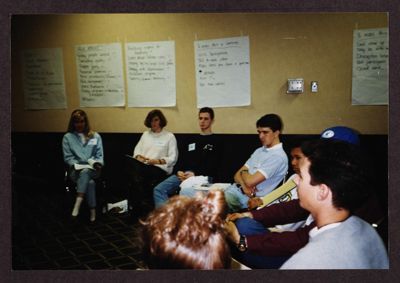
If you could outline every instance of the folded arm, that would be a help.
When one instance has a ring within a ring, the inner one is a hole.
[[[241,185],[243,190],[246,195],[250,197],[254,195],[256,189],[256,185],[260,183],[265,180],[265,178],[261,173],[257,171],[256,173],[252,174],[249,173],[248,168],[245,164],[236,172],[234,178],[235,182]]]

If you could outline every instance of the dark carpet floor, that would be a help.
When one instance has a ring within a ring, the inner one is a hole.
[[[13,177],[12,196],[12,270],[124,270],[147,269],[141,250],[140,224],[137,219],[145,217],[152,208],[152,204],[141,201],[141,207],[135,214],[140,216],[131,216],[127,213],[121,214],[103,213],[99,211],[95,223],[89,223],[88,207],[83,203],[78,219],[72,220],[70,215],[75,195],[70,193],[66,193],[64,188],[53,186],[34,180]],[[388,232],[387,217],[381,217],[376,208],[367,210],[366,218],[370,223],[379,223],[377,230],[388,247]],[[114,190],[105,198],[107,202],[113,202],[117,199],[122,199],[121,194],[116,198]],[[378,222],[374,220],[384,218]]]
[[[99,214],[95,223],[89,223],[88,209],[86,205],[81,206],[81,212],[75,221],[70,218],[71,209],[70,202],[66,202],[66,194],[58,189],[41,188],[39,184],[27,181],[19,182],[13,180],[12,254],[12,270],[89,270],[110,269],[114,270],[137,269],[145,268],[145,264],[142,259],[140,244],[140,225],[136,218],[131,217],[126,214]]]

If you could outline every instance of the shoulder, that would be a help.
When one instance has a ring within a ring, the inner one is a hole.
[[[288,160],[286,155],[284,155],[280,154],[275,151],[270,151],[262,150],[254,154],[255,158],[256,158],[260,161],[262,165],[261,166],[265,168],[280,168],[280,170],[282,170],[287,171],[288,167]]]
[[[366,233],[371,231],[375,231],[370,224],[365,221],[357,216],[353,215],[347,219],[347,220],[342,223],[343,225],[344,223],[343,228],[347,230],[364,230],[365,232]]]
[[[264,151],[264,147],[262,146],[258,148],[252,153],[255,154],[259,154]]]
[[[289,159],[288,158],[286,152],[284,151],[282,143],[281,143],[277,145],[271,150],[270,151],[271,155],[274,156],[278,157],[279,158],[283,160],[281,161],[285,161]]]
[[[142,133],[141,137],[146,137],[150,136],[150,132],[151,131],[147,130]]]
[[[97,139],[101,139],[101,137],[99,133],[98,132],[94,132],[93,135],[93,137]]]
[[[342,244],[349,243],[353,244],[350,246],[357,245],[363,245],[365,241],[361,241],[357,235],[364,235],[364,239],[370,235],[376,233],[373,227],[369,224],[360,218],[356,216],[351,216],[344,221],[338,226],[323,232],[315,236],[316,243],[323,239],[325,243],[330,242],[333,246],[336,241],[339,234],[342,239]]]
[[[367,222],[357,216],[353,215],[352,215],[346,219],[342,224],[346,224],[347,225],[352,226],[356,225],[363,226],[367,225],[370,226]]]
[[[170,136],[174,136],[175,135],[171,132],[166,130],[163,130],[163,133],[166,135]]]
[[[171,138],[175,138],[175,135],[173,133],[166,130],[163,130],[163,133],[166,137]]]
[[[210,140],[214,140],[212,141],[219,142],[221,139],[221,135],[217,134],[213,134],[215,133],[211,134],[207,136],[206,137]]]
[[[68,132],[64,134],[63,139],[63,140],[67,140],[71,139],[74,135],[73,133],[69,132]]]
[[[277,154],[282,154],[286,156],[286,153],[283,147],[283,144],[281,143],[276,144],[278,145],[273,146],[272,151],[273,152]]]
[[[197,134],[194,139],[197,141],[202,142],[217,142],[219,139],[218,135],[214,134],[202,135],[204,134]]]

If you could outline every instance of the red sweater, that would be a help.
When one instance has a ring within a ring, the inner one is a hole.
[[[246,236],[247,240],[248,250],[255,254],[267,256],[288,256],[293,254],[308,243],[309,236],[309,232],[315,225],[314,221],[307,226],[300,228],[295,231],[275,232],[266,232],[265,234],[257,235],[252,235]],[[305,219],[309,216],[309,212],[300,207],[298,199],[291,201],[272,205],[251,212],[255,220],[261,223],[266,227],[272,227],[279,224],[286,224],[300,221]]]

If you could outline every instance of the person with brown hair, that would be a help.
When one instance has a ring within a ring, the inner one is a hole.
[[[308,243],[291,257],[282,265],[280,269],[388,269],[389,265],[387,252],[382,240],[376,231],[369,223],[354,215],[355,211],[365,203],[369,196],[371,191],[369,175],[365,169],[365,163],[360,150],[352,144],[332,139],[320,139],[322,140],[310,141],[302,144],[302,151],[306,158],[301,162],[299,175],[295,179],[299,197],[299,204],[304,210],[309,211],[315,221],[315,227],[310,230]]]
[[[277,203],[264,207],[260,209],[241,213],[236,213],[228,215],[229,225],[227,224],[228,234],[233,243],[238,245],[242,238],[242,251],[239,250],[239,246],[233,249],[232,253],[234,257],[244,264],[252,268],[279,268],[286,260],[300,249],[306,245],[309,239],[309,232],[315,225],[314,219],[307,210],[303,209],[299,203],[297,192],[296,191],[294,199],[287,202]],[[336,126],[325,129],[321,134],[320,138],[337,140],[359,147],[359,137],[356,131],[350,128],[342,126]],[[302,142],[296,141],[293,153],[291,151],[293,171],[296,173],[288,179],[296,179],[300,171],[300,165],[306,158],[301,148]],[[279,231],[274,231],[274,228],[279,228]],[[288,224],[294,222],[295,224]]]
[[[148,113],[143,124],[150,129],[144,132],[134,149],[133,158],[129,158],[126,167],[126,171],[128,182],[129,198],[128,196],[129,207],[135,210],[135,213],[139,213],[139,208],[143,200],[152,199],[153,188],[171,174],[178,158],[178,153],[177,142],[174,134],[164,129],[167,124],[167,120],[161,110],[155,109]]]
[[[223,191],[212,191],[206,196],[196,195],[198,196],[191,198],[184,196],[173,196],[165,205],[161,206],[150,213],[146,220],[142,221],[143,229],[144,253],[149,268],[154,269],[225,269],[230,268],[231,261],[230,250],[226,240],[226,236],[224,228],[226,212],[227,209]]]
[[[281,132],[283,128],[283,122],[279,115],[272,113],[263,116],[257,120],[256,125],[260,141],[262,146],[256,149],[250,157],[240,169],[235,173],[234,178],[235,183],[225,189],[225,196],[230,212],[237,212],[244,209],[248,209],[250,199],[256,197],[263,197],[274,190],[285,177],[288,170],[288,157],[283,149],[283,145],[280,139]]]
[[[209,182],[219,182],[219,171],[221,163],[223,146],[219,135],[213,133],[212,128],[214,121],[215,114],[213,109],[208,107],[202,107],[198,113],[198,121],[200,130],[200,134],[189,139],[184,149],[186,148],[185,157],[183,161],[181,162],[180,167],[176,174],[173,174],[169,177],[155,186],[153,193],[154,202],[156,207],[163,205],[173,193],[179,189],[181,195],[185,195],[189,197],[193,197],[197,191],[194,187],[180,189],[180,186],[184,181],[196,176],[206,176]]]
[[[90,210],[90,221],[93,222],[96,218],[96,196],[95,187],[96,185],[94,179],[100,177],[101,169],[104,164],[102,140],[99,134],[91,130],[87,114],[83,110],[77,109],[72,112],[69,122],[67,132],[64,136],[62,141],[62,145],[64,161],[67,165],[70,179],[77,184],[77,195],[71,217],[75,217],[79,214],[79,210],[84,197],[86,197]]]

